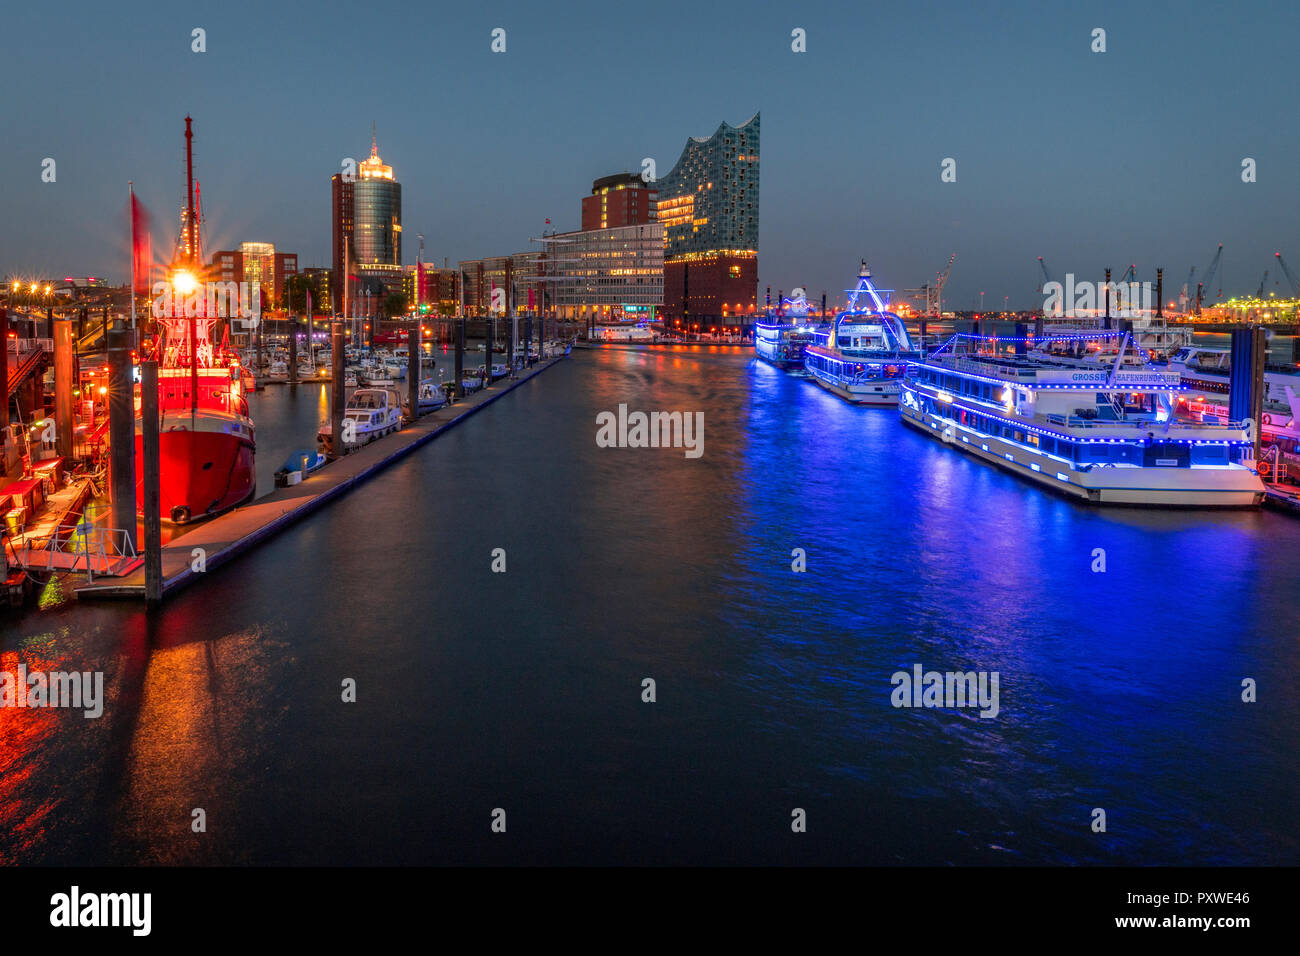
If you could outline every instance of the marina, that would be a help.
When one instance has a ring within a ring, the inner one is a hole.
[[[256,499],[250,504],[198,525],[193,531],[172,539],[162,550],[162,590],[164,597],[251,549],[369,479],[561,359],[552,359],[525,371],[505,386],[477,392],[474,397],[442,409],[439,413],[424,415],[400,432],[396,423],[383,429],[384,433],[360,443],[366,446],[330,465],[320,466],[291,485]],[[73,588],[78,598],[145,598],[145,570],[138,566],[129,574],[119,578],[105,578]],[[371,415],[369,389],[359,389],[365,414]],[[201,549],[202,563],[196,564],[195,549]]]

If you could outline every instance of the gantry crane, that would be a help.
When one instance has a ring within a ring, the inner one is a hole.
[[[917,289],[904,290],[904,294],[910,298],[923,304],[925,314],[938,316],[942,314],[942,292],[955,259],[955,252],[951,257],[945,269],[940,273],[936,272],[936,280],[932,283],[928,282]]]

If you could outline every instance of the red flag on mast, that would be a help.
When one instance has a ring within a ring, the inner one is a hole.
[[[152,253],[150,231],[150,216],[136,196],[132,192],[131,201],[132,243],[132,271],[133,287],[137,294],[149,295],[151,290],[150,283],[150,271],[152,264]]]

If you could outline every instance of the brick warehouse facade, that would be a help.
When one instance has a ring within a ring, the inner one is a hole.
[[[734,322],[737,316],[752,313],[756,307],[758,276],[756,255],[740,256],[718,253],[703,255],[697,259],[681,258],[664,264],[664,320],[671,325],[701,325],[700,331],[709,331],[709,326]]]

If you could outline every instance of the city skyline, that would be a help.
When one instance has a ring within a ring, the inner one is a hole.
[[[684,140],[763,112],[766,121],[758,299],[767,287],[840,295],[860,258],[895,290],[920,286],[957,254],[944,301],[951,308],[991,307],[1040,305],[1038,255],[1058,278],[1137,266],[1142,280],[1164,266],[1167,298],[1178,292],[1192,264],[1202,273],[1223,241],[1223,294],[1254,292],[1276,251],[1300,259],[1290,158],[1300,149],[1296,131],[1284,123],[1290,99],[1275,77],[1295,10],[1259,5],[1279,29],[1259,30],[1248,17],[1207,27],[1208,5],[1128,11],[1116,4],[1063,13],[1014,3],[996,20],[943,3],[923,12],[882,11],[861,34],[844,28],[845,7],[792,11],[765,4],[739,24],[721,12],[692,11],[687,41],[667,50],[644,32],[624,29],[634,14],[550,21],[542,11],[511,5],[488,14],[455,13],[436,27],[430,14],[414,13],[410,32],[366,68],[369,80],[392,93],[362,96],[310,66],[342,42],[329,31],[343,8],[328,5],[310,22],[267,9],[256,35],[233,37],[209,23],[205,53],[192,53],[190,33],[204,17],[162,8],[132,28],[91,7],[75,4],[57,14],[17,11],[13,31],[94,30],[109,42],[129,36],[155,52],[147,64],[62,63],[57,80],[15,103],[13,121],[26,135],[0,158],[0,175],[30,186],[8,191],[3,207],[9,220],[31,225],[0,238],[0,263],[9,274],[125,276],[129,262],[125,217],[127,179],[155,215],[155,244],[165,249],[184,188],[175,130],[186,113],[195,116],[197,177],[203,186],[207,250],[260,240],[297,251],[304,267],[330,264],[330,233],[319,184],[347,158],[364,159],[372,120],[405,185],[404,230],[426,236],[426,260],[451,263],[523,249],[544,228],[578,228],[577,202],[593,180],[654,158],[660,174],[671,168]],[[485,120],[475,136],[450,121],[420,122],[430,82],[444,105],[466,109]],[[1199,67],[1245,43],[1253,55],[1229,72]],[[70,84],[82,87],[86,110],[70,118],[56,108]],[[22,47],[10,53],[20,72],[40,75],[41,63]],[[1090,52],[1091,31],[1107,29],[1107,52]],[[493,54],[491,30],[506,29],[506,52]],[[941,161],[956,159],[956,182],[941,182]],[[807,53],[790,50],[795,27],[806,31]],[[40,182],[45,158],[57,161],[57,181]],[[1257,162],[1256,182],[1241,181],[1243,159]],[[251,59],[258,69],[231,78],[233,64]],[[413,38],[442,37],[434,56]],[[148,82],[160,70],[178,77],[171,85]],[[610,35],[622,38],[613,52],[597,44]],[[1283,291],[1272,269],[1265,291]],[[666,24],[688,8],[668,5]]]

